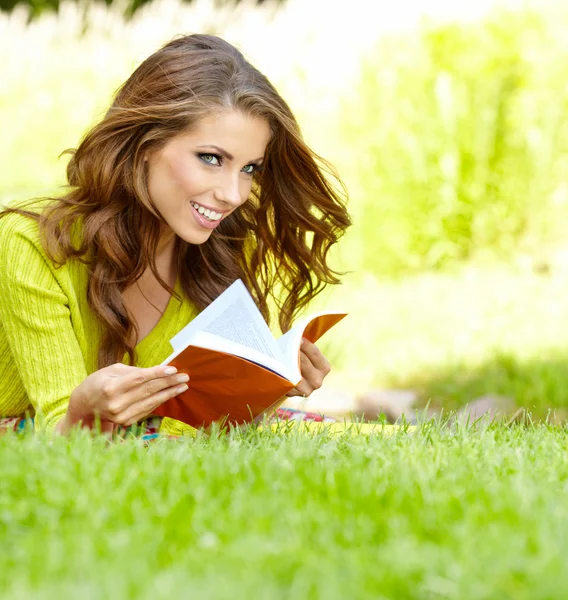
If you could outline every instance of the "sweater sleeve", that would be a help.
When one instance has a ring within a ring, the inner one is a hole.
[[[13,359],[29,399],[36,412],[36,419],[40,427],[51,430],[65,413],[73,389],[87,377],[85,363],[71,321],[68,299],[54,275],[54,265],[48,261],[39,244],[39,236],[30,235],[29,225],[22,226],[23,217],[10,215],[0,219],[0,321],[5,332]]]

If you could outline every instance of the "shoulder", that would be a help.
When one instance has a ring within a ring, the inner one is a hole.
[[[31,217],[15,213],[0,214],[0,243],[6,244],[11,238],[18,237],[24,237],[31,240],[39,238],[39,224],[37,220]]]
[[[43,243],[38,219],[25,214],[13,213],[1,213],[0,218],[0,286],[3,290],[2,294],[7,295],[6,286],[13,286],[15,290],[22,286],[47,286],[59,268],[50,258],[46,252]]]
[[[8,204],[7,208],[15,208],[23,210],[31,214],[12,213],[0,212],[0,261],[3,262],[7,259],[23,253],[40,253],[45,259],[45,254],[41,240],[39,221],[40,213],[50,204],[48,200],[41,199],[33,202],[17,203]]]
[[[26,240],[36,247],[40,248],[40,236],[38,220],[30,216],[14,213],[5,213],[0,216],[0,258],[13,252],[21,251],[21,243]]]
[[[40,198],[29,201],[11,203],[4,207],[0,207],[0,243],[4,243],[11,238],[17,237],[26,239],[39,247],[40,235],[39,219],[44,210],[56,203],[57,200],[49,198]],[[3,208],[12,209],[17,209],[23,211],[28,214],[12,212],[4,212]]]

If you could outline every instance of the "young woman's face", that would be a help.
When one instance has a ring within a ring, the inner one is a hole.
[[[147,156],[148,170],[148,186],[150,197],[167,225],[167,233],[173,233],[192,245],[204,243],[221,221],[245,202],[250,194],[254,173],[261,165],[270,136],[269,124],[264,120],[232,110],[215,114],[199,121],[191,132],[181,134],[172,139],[163,147]]]

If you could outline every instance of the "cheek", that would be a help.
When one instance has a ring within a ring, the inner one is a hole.
[[[148,171],[147,180],[148,192],[150,197],[155,204],[160,201],[160,197],[165,193],[163,179],[159,170],[155,167],[151,166]]]
[[[241,180],[241,182],[239,186],[239,192],[241,199],[243,203],[247,200],[251,192],[252,186],[252,179],[247,179],[245,180]]]
[[[178,180],[178,175],[176,172],[176,168],[171,161],[162,159],[150,164],[148,174],[148,188],[150,195],[155,203],[162,203],[169,198],[179,185]]]
[[[168,162],[167,175],[169,178],[172,186],[182,189],[192,188],[195,183],[195,173],[191,174],[186,160],[182,160],[181,158],[175,158]]]

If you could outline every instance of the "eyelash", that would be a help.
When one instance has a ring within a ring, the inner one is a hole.
[[[199,153],[198,156],[204,163],[214,166],[218,166],[204,159],[204,157],[214,157],[219,161],[219,166],[222,164],[223,156],[219,154],[213,153]],[[253,167],[253,170],[249,172],[243,171],[248,175],[252,175],[261,170],[261,166],[256,164],[244,165]]]

